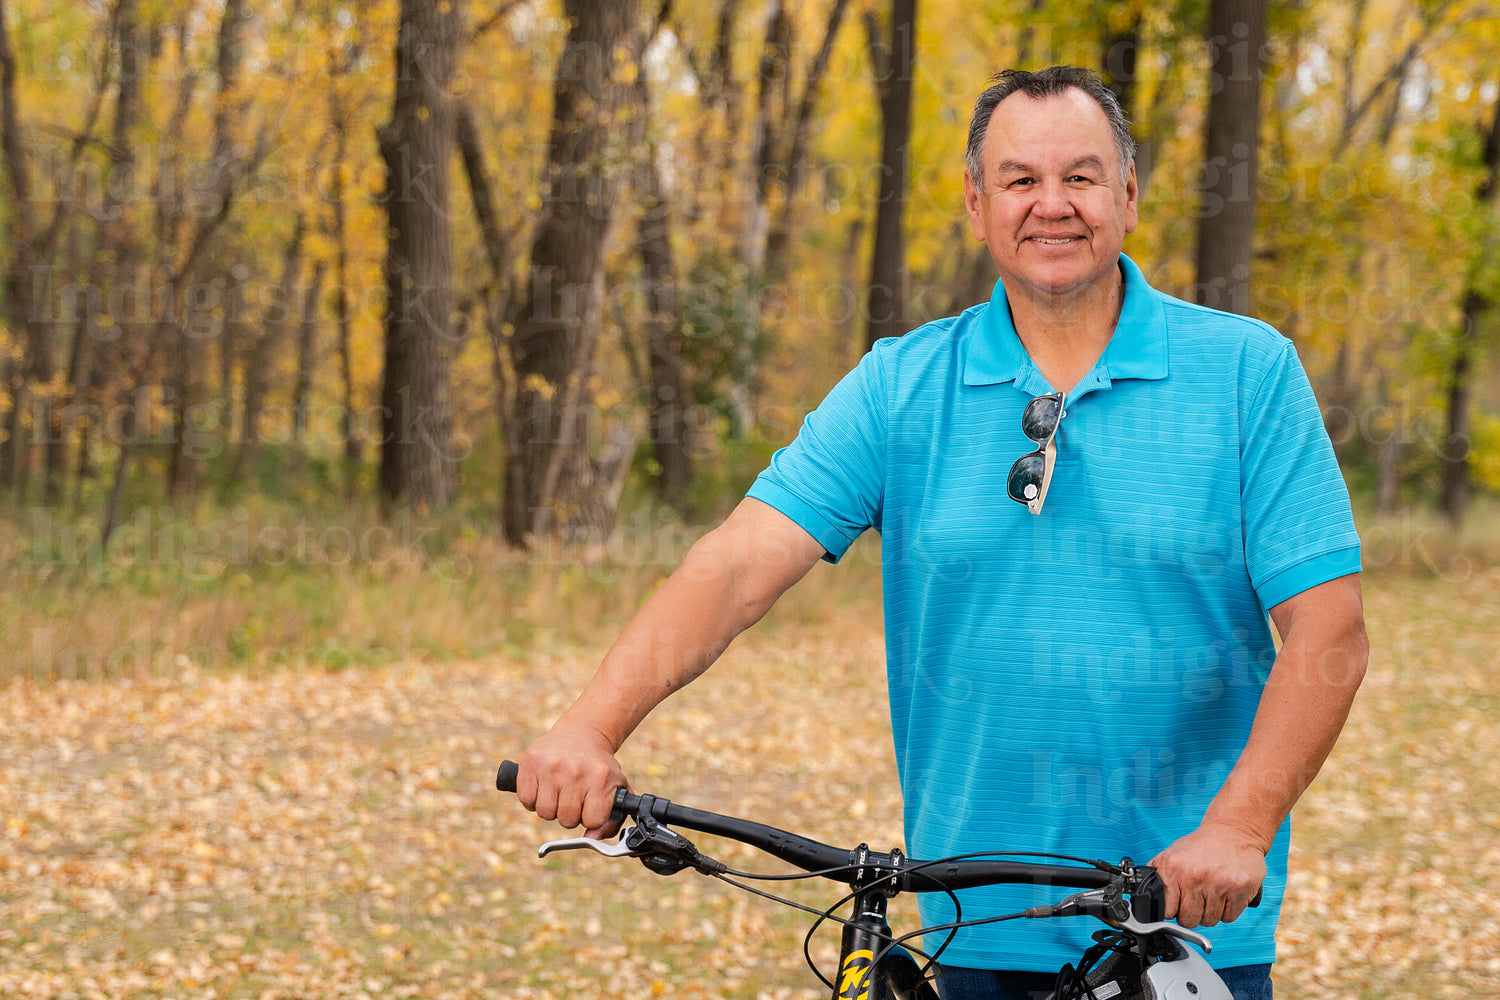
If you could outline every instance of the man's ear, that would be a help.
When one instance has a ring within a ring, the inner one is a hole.
[[[980,202],[982,195],[974,181],[967,167],[964,172],[964,198],[965,208],[971,224],[971,229],[976,239],[982,242],[986,242],[986,234],[983,215],[980,209]]]

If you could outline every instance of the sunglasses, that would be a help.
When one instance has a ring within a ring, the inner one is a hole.
[[[1012,500],[1024,504],[1033,515],[1040,514],[1050,483],[1055,463],[1057,449],[1055,438],[1063,414],[1063,393],[1052,393],[1034,398],[1027,404],[1022,416],[1022,428],[1027,438],[1039,446],[1036,450],[1021,457],[1013,465],[1007,478],[1007,493]]]

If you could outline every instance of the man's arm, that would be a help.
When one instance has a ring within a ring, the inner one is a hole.
[[[628,623],[575,703],[525,752],[519,763],[517,793],[523,806],[570,829],[582,824],[591,837],[612,834],[609,818],[615,789],[627,782],[614,754],[655,705],[705,671],[741,631],[758,621],[785,591],[804,576],[825,552],[823,546],[792,520],[765,503],[747,497],[722,524],[693,545],[685,559]]]
[[[1228,779],[1210,804],[1198,829],[1174,843],[1153,860],[1167,886],[1167,914],[1186,927],[1232,921],[1242,913],[1265,878],[1265,859],[1279,826],[1320,769],[1341,731],[1368,663],[1368,649],[1358,574],[1320,584],[1275,606],[1270,613],[1283,642],[1263,692],[1248,741]]]

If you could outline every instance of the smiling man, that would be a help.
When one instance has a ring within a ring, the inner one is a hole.
[[[1114,131],[1100,102],[1056,74],[1057,88],[1033,85],[1039,96],[991,88],[976,111],[965,178],[965,203],[975,237],[985,242],[996,265],[1022,345],[1054,385],[1066,391],[1093,367],[1113,335],[1125,289],[1119,264],[1124,238],[1137,227],[1137,187],[1128,130]]]
[[[1346,491],[1307,379],[1290,342],[1263,323],[1187,304],[1154,291],[1121,247],[1138,222],[1132,139],[1115,97],[1088,71],[1057,66],[1037,73],[1007,71],[978,99],[966,155],[965,210],[1000,272],[991,300],[878,345],[832,391],[722,526],[707,534],[629,624],[575,704],[522,757],[517,793],[538,815],[605,835],[614,788],[625,780],[614,753],[658,702],[702,672],[820,558],[836,562],[863,530],[880,531],[892,726],[911,854],[925,859],[981,851],[1049,851],[1084,857],[1153,859],[1166,884],[1168,913],[1185,926],[1209,927],[1213,963],[1238,1000],[1270,998],[1274,934],[1285,884],[1290,811],[1332,748],[1364,672],[1368,653],[1358,584],[1359,548]],[[1086,921],[1045,920],[967,925],[944,952],[939,988],[946,1000],[1045,996],[1058,969],[1090,945]],[[964,920],[999,917],[1055,900],[1057,894],[1004,885],[962,894]],[[953,921],[951,904],[934,893],[922,900],[927,925]]]

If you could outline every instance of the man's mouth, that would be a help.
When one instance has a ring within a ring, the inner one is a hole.
[[[1029,241],[1045,245],[1065,245],[1083,239],[1079,236],[1063,236],[1055,237],[1033,236],[1028,238]]]

